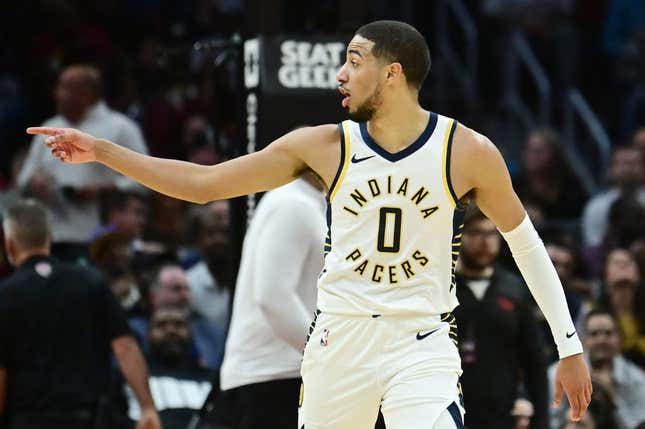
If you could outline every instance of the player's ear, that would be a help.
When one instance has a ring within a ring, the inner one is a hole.
[[[400,79],[402,74],[402,67],[400,63],[396,62],[392,63],[390,63],[387,67],[386,71],[387,75],[386,76],[386,80],[388,83],[392,83]]]

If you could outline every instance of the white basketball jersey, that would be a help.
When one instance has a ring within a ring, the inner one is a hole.
[[[368,133],[367,124],[345,121],[339,124],[341,143],[341,163],[329,191],[327,219],[329,230],[325,245],[325,267],[319,278],[318,307],[323,312],[348,315],[435,315],[452,311],[458,304],[455,291],[454,267],[458,256],[462,230],[463,208],[458,202],[450,182],[450,148],[457,121],[431,112],[428,124],[420,138],[403,150],[392,155],[376,144]]]

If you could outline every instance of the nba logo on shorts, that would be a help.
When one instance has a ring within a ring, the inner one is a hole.
[[[327,346],[328,344],[328,340],[330,332],[329,329],[325,329],[321,338],[320,343],[321,346]]]

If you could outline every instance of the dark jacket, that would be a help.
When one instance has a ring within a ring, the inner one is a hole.
[[[531,423],[531,429],[547,429],[548,393],[546,368],[533,305],[527,289],[519,278],[497,266],[482,301],[476,298],[467,284],[468,280],[457,274],[457,296],[461,305],[454,310],[459,330],[459,347],[464,372],[461,379],[467,413],[465,419],[466,427],[470,429],[513,429],[514,423],[511,411],[518,394],[518,387],[523,381],[528,395],[535,408],[535,414]]]
[[[100,398],[106,394],[111,370],[111,341],[130,332],[123,312],[113,294],[97,271],[86,267],[62,263],[51,257],[38,256],[31,258],[21,265],[13,275],[0,284],[0,367],[6,368],[8,376],[8,398],[6,412],[10,419],[23,415],[35,416],[80,415],[93,414]]]

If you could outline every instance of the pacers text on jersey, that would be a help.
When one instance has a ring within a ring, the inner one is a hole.
[[[411,186],[409,177],[395,179],[390,175],[383,178],[370,178],[362,189],[356,188],[349,194],[353,203],[349,208],[346,204],[343,209],[355,216],[359,216],[361,211],[371,199],[377,200],[381,197],[389,197],[396,195],[409,200],[416,208],[423,219],[428,219],[438,210],[440,206],[430,204],[426,199],[430,193],[430,188],[423,186]],[[393,265],[384,265],[366,258],[358,247],[346,256],[345,260],[355,263],[354,272],[369,279],[375,283],[388,283],[392,285],[396,284],[403,279],[411,279],[428,264],[429,259],[421,250],[417,249],[401,262]],[[401,217],[401,208],[379,207],[379,230],[377,248],[381,253],[398,253],[400,249],[400,220],[396,220],[397,213]],[[394,214],[394,237],[386,244],[382,232],[388,214]]]

